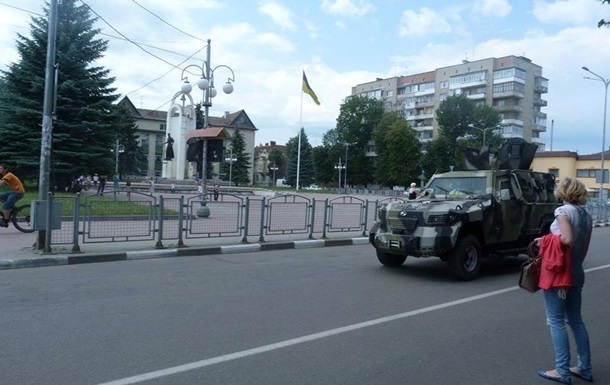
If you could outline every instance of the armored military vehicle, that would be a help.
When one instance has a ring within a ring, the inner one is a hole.
[[[525,252],[528,244],[535,238],[547,233],[554,218],[554,211],[560,204],[554,195],[555,179],[552,174],[529,171],[537,146],[517,137],[506,141],[498,151],[491,153],[486,149],[465,151],[466,171],[455,171],[433,175],[415,200],[405,200],[388,203],[378,210],[377,220],[369,234],[369,240],[376,250],[378,260],[386,267],[400,267],[408,257],[437,257],[448,263],[451,271],[460,280],[472,280],[478,276],[482,258],[496,256],[517,255]]]

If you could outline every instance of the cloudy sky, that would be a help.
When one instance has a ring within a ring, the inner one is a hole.
[[[323,133],[334,127],[341,103],[355,85],[380,78],[413,74],[460,63],[464,59],[472,60],[522,54],[543,67],[543,76],[549,79],[548,107],[542,109],[548,114],[547,133],[543,135],[549,149],[552,137],[553,150],[569,150],[587,154],[602,151],[604,82],[583,79],[588,74],[580,68],[586,66],[606,79],[610,76],[610,29],[596,27],[600,18],[610,19],[610,7],[599,0],[462,0],[260,0],[84,0],[101,17],[97,24],[110,44],[101,64],[110,69],[119,93],[130,97],[137,107],[166,110],[173,95],[180,88],[182,68],[190,64],[201,64],[205,57],[205,40],[211,39],[211,66],[228,65],[235,73],[235,91],[230,96],[219,92],[210,114],[219,117],[223,112],[244,109],[258,128],[256,143],[264,143],[274,140],[282,144],[297,133],[301,121],[313,145],[320,145]],[[45,0],[0,1],[0,69],[19,59],[15,50],[16,33],[29,35],[29,18],[42,13]],[[307,95],[302,99],[300,74],[303,70],[322,104],[316,106]],[[217,86],[232,74],[223,66],[214,71]],[[202,98],[195,92],[195,102]],[[191,82],[198,77],[189,75]]]

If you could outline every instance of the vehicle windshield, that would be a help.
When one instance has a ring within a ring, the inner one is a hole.
[[[434,195],[441,195],[472,196],[482,195],[486,193],[486,179],[484,176],[478,177],[471,176],[473,177],[447,177],[434,179],[427,188],[430,189],[434,189]]]

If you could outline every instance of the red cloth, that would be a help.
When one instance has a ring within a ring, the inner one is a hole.
[[[541,257],[541,270],[539,282],[539,287],[544,290],[549,290],[555,288],[566,288],[571,286],[572,282],[571,266],[572,262],[571,247],[562,245],[561,240],[559,235],[548,234],[541,238],[539,248],[539,253]]]

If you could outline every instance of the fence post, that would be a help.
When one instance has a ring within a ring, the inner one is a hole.
[[[323,230],[322,238],[325,239],[327,238],[326,234],[327,230],[328,210],[329,210],[328,199],[328,197],[325,201],[324,210]]]
[[[315,220],[315,215],[316,199],[314,198],[312,198],[312,202],[309,208],[310,208],[311,215],[310,218],[310,229],[308,238],[310,239],[314,239],[313,235]]]
[[[362,235],[365,236],[366,236],[367,227],[368,217],[369,201],[370,200],[366,199],[366,204],[364,208],[364,213],[363,230]]]
[[[73,246],[71,252],[75,254],[78,253],[82,253],[78,243],[78,239],[80,224],[80,212],[79,214],[80,206],[80,193],[77,193],[74,201],[73,212]]]
[[[184,209],[184,195],[181,195],[179,201],[178,225],[178,240],[177,247],[184,247],[183,236],[183,221],[184,217],[183,213]]]
[[[247,234],[248,236],[249,222],[250,201],[250,197],[246,197],[245,210],[244,219],[244,223],[241,229],[243,232],[243,236],[241,242],[244,243],[248,243]],[[244,208],[242,205],[242,210],[244,210]]]
[[[263,197],[261,204],[260,226],[259,238],[259,242],[261,243],[265,242],[264,236],[265,220],[266,199],[267,198]]]
[[[51,243],[52,229],[52,214],[53,196],[51,192],[47,192],[47,196],[46,216],[45,221],[45,238],[44,243],[43,254],[49,254],[52,252],[50,247]]]
[[[164,202],[163,197],[161,194],[159,197],[159,218],[158,235],[158,239],[155,248],[160,249],[164,248],[162,241],[163,237],[163,206]]]

